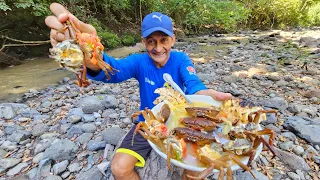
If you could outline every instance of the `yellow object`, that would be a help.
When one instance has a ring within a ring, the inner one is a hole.
[[[119,152],[131,155],[137,158],[138,160],[138,161],[135,165],[135,166],[140,167],[144,167],[145,163],[145,159],[140,155],[134,151],[133,151],[129,149],[124,148],[120,148],[115,152],[117,153]]]

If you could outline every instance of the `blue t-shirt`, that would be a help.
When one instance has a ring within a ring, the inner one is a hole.
[[[140,98],[141,102],[140,107],[141,111],[147,107],[151,110],[154,106],[153,101],[160,95],[153,92],[158,88],[162,88],[165,82],[163,78],[163,74],[166,73],[170,74],[175,82],[179,85],[182,90],[185,90],[185,94],[193,94],[200,90],[207,89],[197,76],[195,71],[194,66],[191,60],[185,53],[181,52],[171,52],[170,57],[165,65],[161,68],[157,68],[152,60],[147,53],[141,54],[134,54],[122,59],[117,60],[111,57],[106,54],[103,55],[104,61],[109,64],[114,68],[121,72],[117,72],[113,75],[110,74],[111,78],[110,80],[107,80],[104,71],[102,71],[98,74],[88,70],[87,77],[94,80],[98,81],[102,81],[108,83],[118,83],[124,81],[128,79],[133,78],[137,79],[139,83]],[[142,121],[144,117],[140,116],[139,117],[138,121]]]

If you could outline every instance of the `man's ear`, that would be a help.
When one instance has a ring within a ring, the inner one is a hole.
[[[141,41],[144,46],[146,47],[146,38],[141,37]]]
[[[176,37],[173,33],[172,39],[172,43],[171,46],[173,47],[175,43],[176,39]]]

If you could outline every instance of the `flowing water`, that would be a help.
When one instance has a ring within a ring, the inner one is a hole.
[[[36,58],[34,59],[25,60],[21,65],[9,67],[0,70],[1,83],[0,84],[0,102],[6,102],[14,100],[22,94],[29,91],[29,89],[41,90],[49,86],[56,85],[62,78],[67,76],[75,78],[73,74],[70,72],[60,68],[58,64],[53,59],[47,58]],[[126,56],[132,53],[135,53],[143,50],[143,44],[139,43],[135,46],[129,47],[124,47],[108,51],[108,55],[117,58]]]

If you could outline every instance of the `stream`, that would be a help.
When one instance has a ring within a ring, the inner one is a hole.
[[[58,63],[52,59],[43,57],[45,58],[36,58],[25,60],[22,65],[8,67],[4,69],[0,70],[1,83],[0,86],[0,102],[6,102],[13,101],[24,93],[29,91],[30,89],[39,90],[43,89],[49,86],[57,85],[60,80],[64,77],[70,77],[74,78],[72,73],[63,69],[59,67]],[[132,53],[140,52],[140,51],[144,50],[142,43],[138,43],[134,46],[128,47],[123,47],[108,51],[106,52],[111,56],[117,58],[124,57]]]

